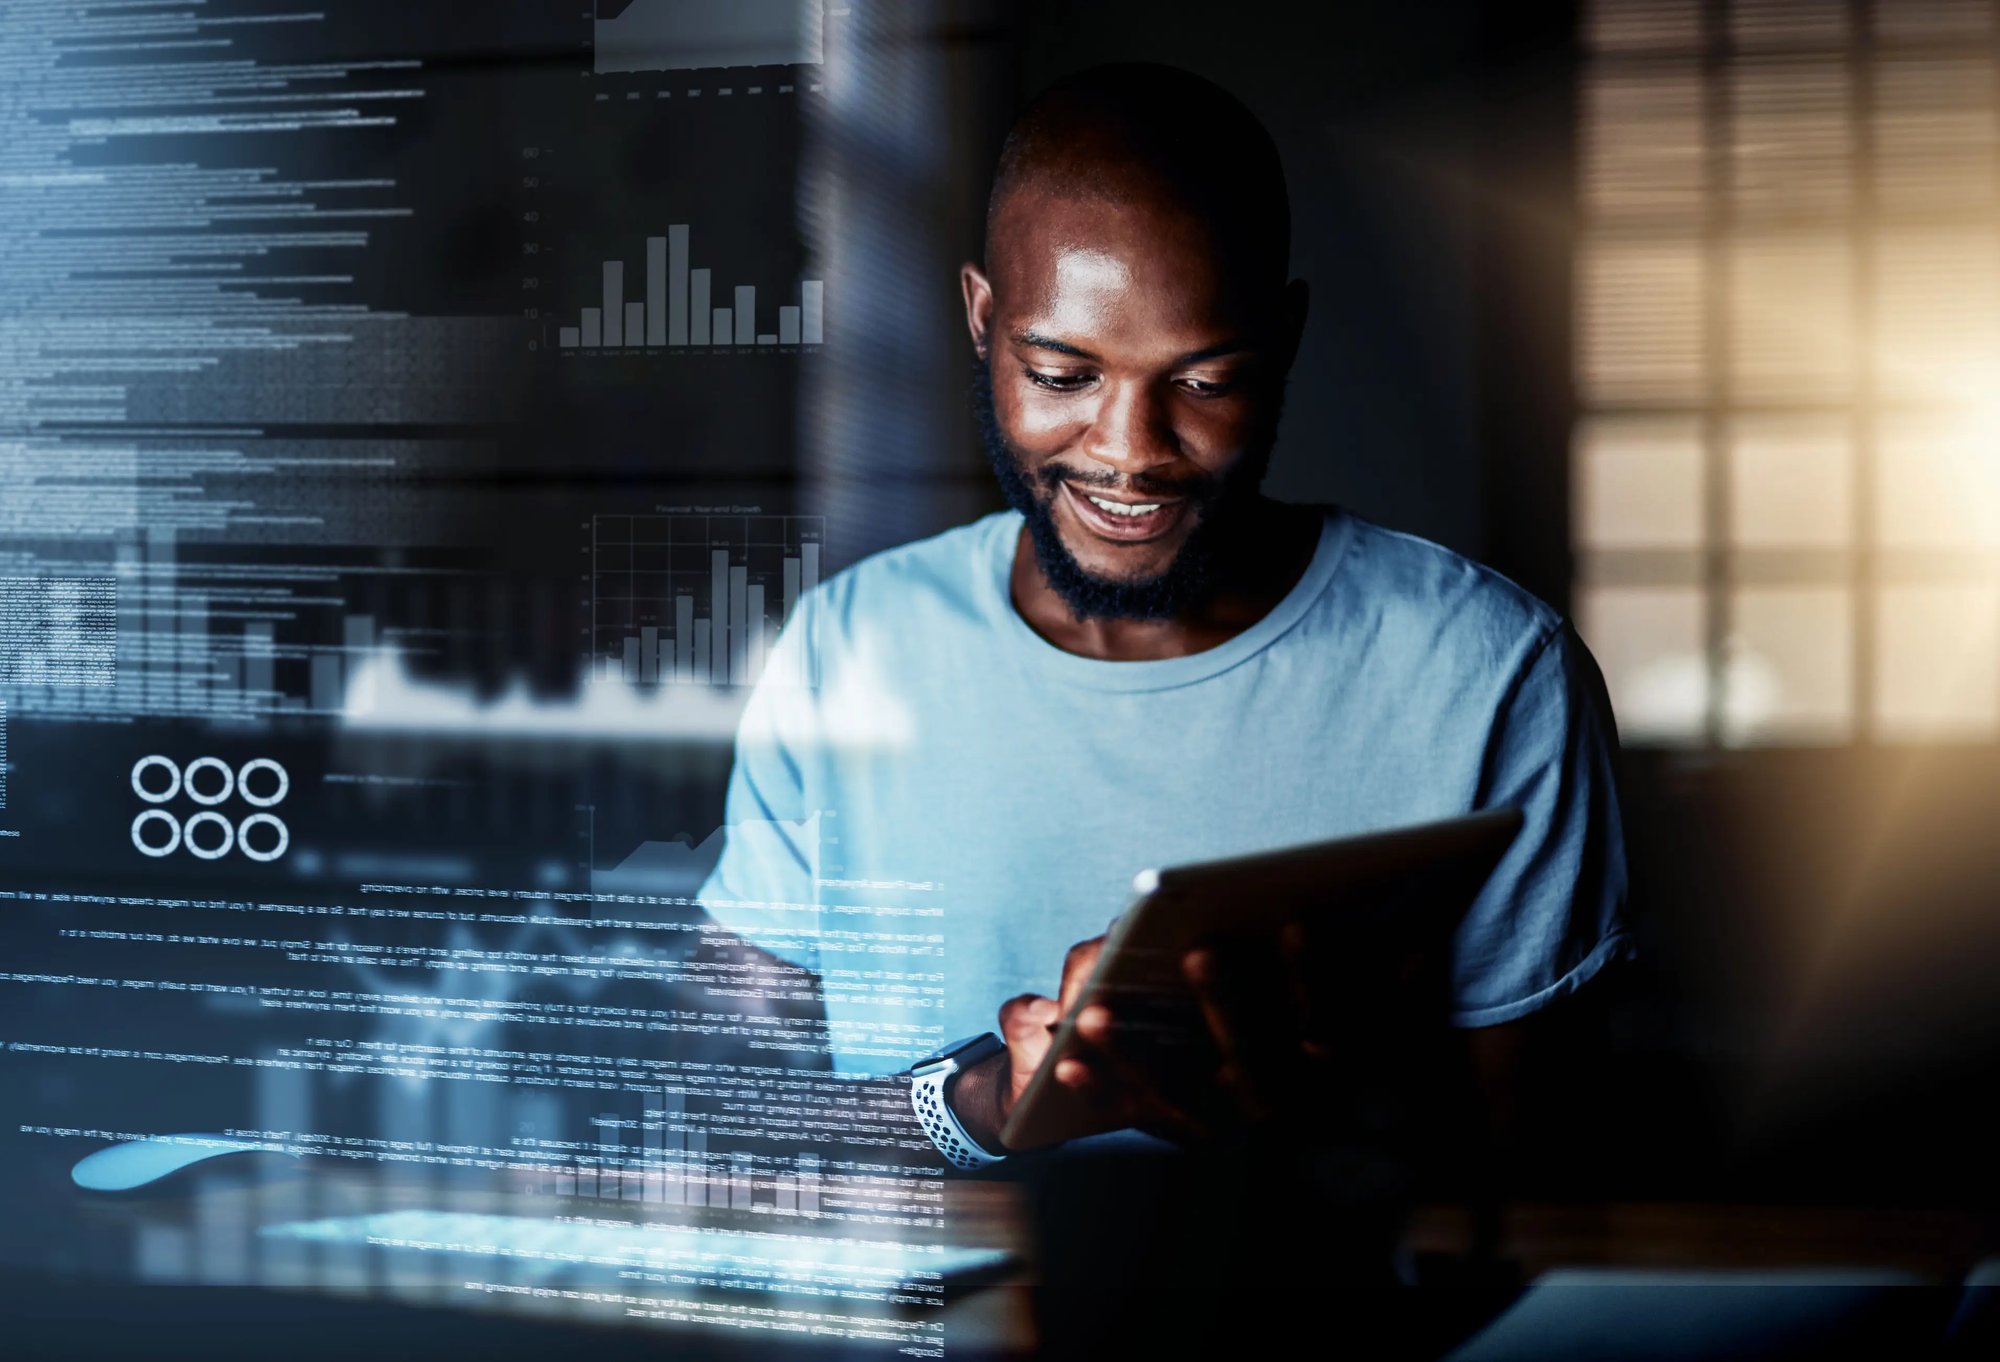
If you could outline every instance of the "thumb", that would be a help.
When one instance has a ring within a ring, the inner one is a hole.
[[[1050,1030],[1061,1017],[1060,1006],[1056,1000],[1043,995],[1023,994],[1009,1000],[1000,1008],[999,1020],[1002,1037],[1013,1051],[1032,1048],[1038,1057],[1050,1042]]]

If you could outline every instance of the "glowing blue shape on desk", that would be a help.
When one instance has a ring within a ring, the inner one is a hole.
[[[76,1185],[90,1191],[121,1192],[137,1190],[204,1161],[227,1155],[250,1153],[288,1154],[281,1146],[215,1134],[159,1135],[113,1145],[85,1156],[72,1169],[71,1176]]]
[[[716,1229],[653,1223],[606,1224],[504,1215],[408,1210],[266,1226],[261,1232],[270,1237],[515,1259],[546,1275],[570,1268],[679,1274],[719,1279],[726,1285],[783,1292],[834,1279],[880,1290],[1002,1265],[1011,1257],[1001,1249]]]

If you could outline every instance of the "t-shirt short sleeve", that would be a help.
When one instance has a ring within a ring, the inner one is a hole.
[[[814,625],[807,598],[774,645],[765,670],[746,705],[736,734],[735,757],[726,793],[724,846],[716,866],[696,895],[710,919],[787,963],[817,971],[820,924],[813,811],[807,807],[801,747],[812,696],[802,683],[805,638]]]
[[[1526,1016],[1576,989],[1628,949],[1626,864],[1612,760],[1617,744],[1601,677],[1593,659],[1567,623],[1553,627],[1528,656],[1503,702],[1489,741],[1477,803],[1481,808],[1518,807],[1525,825],[1459,926],[1454,966],[1453,1023],[1463,1027],[1491,1026]]]

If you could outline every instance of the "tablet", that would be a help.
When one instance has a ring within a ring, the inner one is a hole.
[[[1514,809],[1495,809],[1452,819],[1239,857],[1142,872],[1134,880],[1136,900],[1111,929],[1101,955],[1004,1127],[1000,1136],[1010,1150],[1039,1148],[1098,1130],[1081,1095],[1053,1080],[1057,1062],[1080,1049],[1073,1018],[1093,1002],[1111,1006],[1125,1056],[1168,1090],[1193,1072],[1212,1073],[1217,1059],[1194,997],[1181,972],[1181,959],[1200,945],[1276,953],[1286,924],[1302,922],[1313,940],[1314,998],[1335,998],[1340,1011],[1373,1020],[1390,1000],[1431,1010],[1442,1025],[1451,941],[1461,918],[1520,829],[1523,817]]]

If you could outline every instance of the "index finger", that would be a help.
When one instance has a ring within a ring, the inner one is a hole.
[[[1235,997],[1225,997],[1224,968],[1213,949],[1202,948],[1189,953],[1183,960],[1183,972],[1194,994],[1222,1064],[1223,1081],[1228,1088],[1233,1089],[1245,1113],[1253,1123],[1264,1119],[1271,1110],[1261,1083],[1262,1074],[1255,1072],[1239,1023],[1240,986]]]
[[[1054,1075],[1057,1082],[1086,1098],[1101,1113],[1114,1117],[1117,1125],[1142,1129],[1181,1144],[1199,1143],[1209,1137],[1210,1131],[1195,1111],[1161,1091],[1158,1084],[1123,1055],[1116,1044],[1111,1014],[1101,1006],[1086,1008],[1079,1016],[1074,1051],[1058,1063]]]
[[[1094,969],[1103,949],[1105,938],[1100,937],[1071,946],[1065,958],[1058,1000],[1061,1015],[1068,1015],[1078,995]]]

